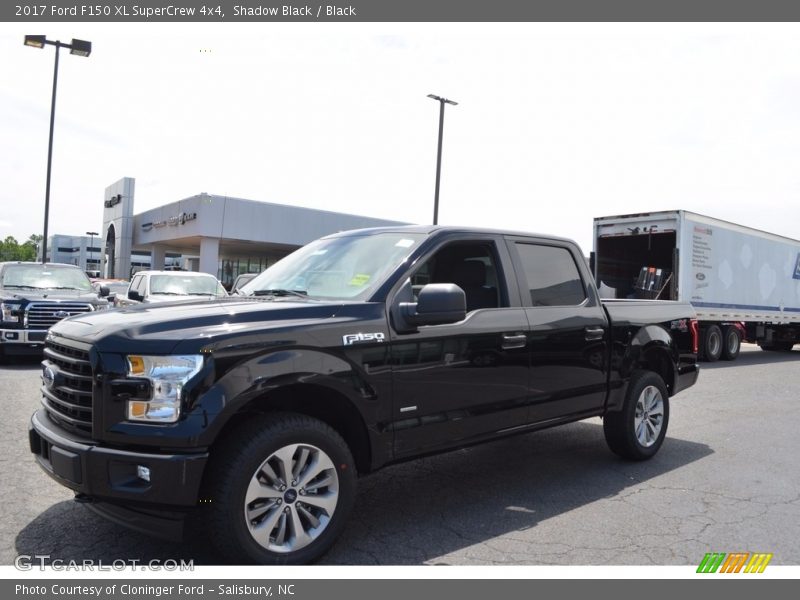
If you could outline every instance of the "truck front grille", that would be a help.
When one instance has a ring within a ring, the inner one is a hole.
[[[26,325],[31,328],[42,328],[47,329],[62,319],[73,315],[80,314],[92,311],[92,307],[89,303],[69,302],[36,302],[28,305],[25,314]]]
[[[50,418],[66,429],[84,434],[92,434],[92,371],[88,349],[65,344],[63,341],[55,342],[48,340],[45,345],[43,367],[42,402]]]

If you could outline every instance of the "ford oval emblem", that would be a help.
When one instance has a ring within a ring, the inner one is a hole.
[[[70,313],[62,310],[55,313],[54,316],[58,318],[65,318],[70,316]]]
[[[52,390],[55,383],[55,371],[51,367],[47,366],[43,370],[42,379],[47,389]]]

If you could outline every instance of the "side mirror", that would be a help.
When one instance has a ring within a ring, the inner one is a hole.
[[[144,300],[143,296],[138,292],[134,290],[128,290],[128,291],[127,295],[128,299],[136,301],[141,302]]]
[[[458,286],[454,284],[427,284],[420,290],[417,302],[406,302],[399,304],[404,318],[408,323],[415,326],[424,325],[432,325],[453,323],[463,320],[466,316],[466,299],[464,291]]]
[[[108,286],[102,285],[100,287],[99,293],[99,297],[104,298],[108,297],[110,293],[110,289]]]

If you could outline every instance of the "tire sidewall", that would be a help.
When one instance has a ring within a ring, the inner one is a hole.
[[[341,439],[326,434],[323,429],[308,426],[291,431],[283,431],[260,436],[252,441],[246,449],[247,454],[237,466],[237,472],[230,477],[226,491],[228,497],[224,503],[225,518],[243,553],[254,562],[261,564],[307,564],[320,558],[333,544],[343,530],[355,499],[356,491],[356,470],[352,457]],[[297,551],[285,553],[271,552],[256,542],[245,523],[244,511],[246,490],[256,471],[267,458],[279,449],[291,444],[308,444],[324,451],[336,466],[339,486],[337,504],[333,516],[325,529],[314,542]]]
[[[625,434],[627,443],[635,458],[641,460],[647,459],[655,455],[659,450],[666,436],[669,420],[669,399],[666,387],[660,376],[655,373],[647,371],[642,371],[635,375],[632,379],[627,392],[624,410],[625,422]],[[664,415],[660,432],[655,442],[649,447],[642,445],[637,438],[635,428],[636,407],[639,397],[646,388],[651,386],[656,387],[661,395]]]
[[[716,325],[712,325],[706,329],[703,338],[703,354],[706,361],[713,362],[719,360],[724,350],[724,339],[720,327]],[[715,337],[719,351],[715,353],[711,352],[713,341]]]
[[[726,360],[735,360],[739,355],[741,348],[741,336],[736,327],[730,326],[723,331],[723,345],[722,358]],[[733,335],[736,339],[736,348],[734,352],[731,352],[729,348],[730,346],[729,341]]]

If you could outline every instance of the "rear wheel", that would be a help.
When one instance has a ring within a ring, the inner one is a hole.
[[[721,358],[730,361],[735,360],[739,355],[741,348],[741,336],[739,330],[733,326],[727,326],[722,330],[723,340],[723,344]]]
[[[350,450],[340,435],[325,423],[303,415],[291,414],[277,414],[257,418],[235,434],[210,467],[207,506],[213,542],[225,556],[237,562],[268,564],[303,564],[315,561],[327,551],[341,532],[354,503],[356,491],[356,469]]]
[[[669,401],[666,386],[659,375],[650,371],[635,371],[631,377],[622,410],[618,412],[609,412],[604,418],[604,433],[609,448],[618,455],[624,458],[634,460],[646,460],[655,455],[662,444],[666,434],[669,417]]]
[[[710,325],[705,330],[703,334],[702,353],[702,358],[709,362],[715,362],[721,357],[723,350],[723,341],[722,332],[719,326],[715,325]]]

